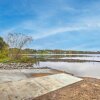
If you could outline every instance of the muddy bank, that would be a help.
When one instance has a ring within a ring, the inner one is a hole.
[[[81,62],[79,63],[84,62],[100,62],[100,61],[94,60],[87,60],[75,59],[47,59],[42,61],[46,61],[57,62]]]

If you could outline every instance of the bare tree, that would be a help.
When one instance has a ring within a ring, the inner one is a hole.
[[[9,47],[10,52],[10,56],[13,58],[18,59],[21,55],[21,51],[23,47],[32,41],[32,37],[30,36],[24,35],[26,34],[18,33],[9,33],[7,37],[7,44],[8,42],[10,49]]]

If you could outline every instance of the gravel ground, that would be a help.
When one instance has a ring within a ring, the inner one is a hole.
[[[76,83],[72,85],[67,86],[58,90],[52,92],[44,95],[37,98],[33,99],[32,98],[28,100],[100,100],[100,79],[88,78],[82,78],[85,80]]]

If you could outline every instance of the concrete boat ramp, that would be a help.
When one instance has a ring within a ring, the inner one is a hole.
[[[0,100],[31,100],[37,97],[45,94],[56,90],[64,87],[68,85],[70,85],[74,83],[82,80],[83,79],[72,76],[68,74],[62,73],[58,73],[56,74],[45,76],[39,77],[26,79],[9,82],[4,83],[0,83]]]
[[[62,72],[57,70],[51,69],[47,68],[49,69],[45,69],[43,68],[44,69],[38,68],[40,69],[36,68],[34,69],[23,69],[17,70],[19,69],[7,70],[0,70],[0,83],[4,83],[10,81],[8,82],[12,81],[16,81],[26,79],[37,77],[43,76],[57,74]]]

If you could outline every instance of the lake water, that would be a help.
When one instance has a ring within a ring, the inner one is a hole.
[[[60,70],[65,71],[69,73],[74,74],[75,76],[90,77],[96,78],[100,79],[100,61],[99,63],[100,59],[100,54],[74,54],[70,55],[37,55],[32,57],[35,57],[35,59],[39,58],[43,59],[42,58],[46,60],[37,60],[39,61],[32,66],[36,67],[49,67],[51,68]],[[69,60],[70,58],[70,62]]]

